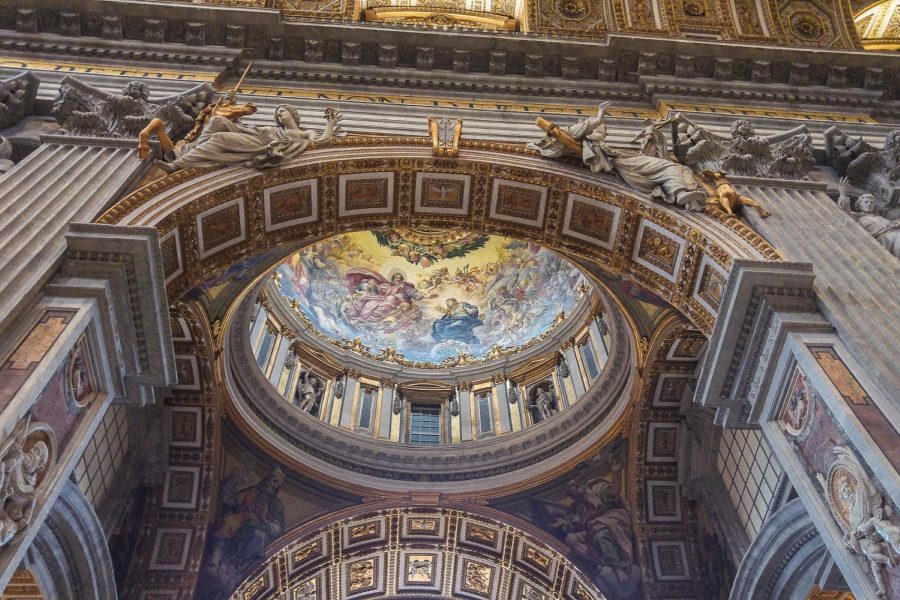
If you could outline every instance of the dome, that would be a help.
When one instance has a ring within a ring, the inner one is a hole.
[[[509,238],[457,230],[393,229],[350,233],[331,237],[303,248],[276,268],[276,278],[281,294],[319,336],[333,344],[420,367],[445,366],[464,356],[468,361],[486,360],[515,352],[544,338],[550,330],[560,325],[584,298],[585,281],[580,271],[565,259],[539,246]]]

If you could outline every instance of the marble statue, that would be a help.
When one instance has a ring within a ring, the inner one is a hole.
[[[518,386],[517,382],[513,380],[508,380],[508,402],[511,404],[516,404],[520,397]]]
[[[607,129],[605,114],[610,102],[602,102],[599,108],[597,116],[588,118],[566,128],[562,128],[539,117],[536,124],[547,133],[544,138],[528,144],[529,148],[536,150],[546,157],[577,156],[594,172],[616,173],[630,186],[660,201],[697,211],[705,210],[707,197],[705,191],[696,180],[692,171],[689,167],[661,157],[641,154],[632,154],[613,150],[607,144]],[[647,149],[658,142],[652,141],[648,144]]]
[[[708,171],[712,172],[719,171],[738,176],[759,177],[775,177],[780,179],[803,180],[815,165],[814,150],[810,133],[804,125],[768,136],[758,135],[750,122],[745,120],[734,121],[730,129],[730,139],[724,138],[693,123],[683,115],[677,115],[672,127],[673,152],[677,161],[692,168],[696,172]]]
[[[551,382],[548,381],[537,384],[531,394],[531,400],[529,409],[536,410],[541,420],[547,419],[554,415],[557,411],[557,399]]]
[[[876,213],[876,198],[871,194],[861,194],[856,201],[856,211],[852,210],[851,200],[847,192],[848,178],[841,178],[838,188],[839,192],[838,205],[872,236],[884,246],[895,257],[900,258],[900,219],[889,219]]]
[[[120,94],[110,93],[94,87],[72,76],[67,76],[62,80],[59,93],[51,108],[51,114],[60,125],[63,132],[69,135],[134,139],[152,122],[158,122],[163,133],[168,137],[178,138],[190,130],[197,116],[212,101],[215,91],[210,84],[201,84],[183,93],[169,96],[155,100],[150,100],[150,90],[146,83],[139,81],[129,82]]]
[[[49,439],[38,423],[31,421],[30,415],[19,422],[8,438],[4,441],[0,455],[0,547],[12,543],[31,522],[35,507],[35,499],[39,492],[39,486],[51,461],[52,450],[48,444]]]
[[[294,107],[284,104],[276,107],[274,115],[275,126],[261,126],[243,125],[228,116],[211,116],[195,140],[180,144],[162,144],[166,159],[156,163],[169,173],[188,168],[207,168],[242,165],[258,169],[272,168],[295,158],[307,150],[311,144],[329,141],[339,134],[338,124],[342,117],[341,113],[330,108],[325,110],[326,128],[321,134],[300,128],[300,114]],[[244,108],[238,117],[252,113],[255,109]],[[253,105],[238,105],[239,108]]]
[[[0,136],[0,175],[1,175],[11,170],[16,164],[11,160],[13,148],[11,142],[3,136]]]
[[[641,132],[631,140],[631,143],[640,142],[639,154],[647,156],[651,156],[665,159],[669,159],[668,144],[668,140],[661,129],[677,120],[677,116],[669,119],[654,121],[650,119],[644,119],[645,127]]]
[[[844,532],[844,544],[852,551],[864,557],[868,563],[878,598],[887,598],[885,569],[897,565],[895,554],[900,555],[900,527],[890,521],[890,506],[885,504],[883,497],[877,490],[853,450],[845,446],[836,446],[833,451],[835,459],[829,467],[827,477],[816,475],[823,488],[833,516]]]
[[[39,79],[28,70],[8,79],[0,80],[0,130],[18,123],[27,115],[33,111],[39,83]]]
[[[303,411],[312,414],[319,402],[321,394],[322,383],[308,371],[301,372],[300,380],[295,395],[295,404]]]
[[[570,369],[565,357],[562,353],[558,353],[556,361],[558,373],[561,378],[565,378],[570,377]]]

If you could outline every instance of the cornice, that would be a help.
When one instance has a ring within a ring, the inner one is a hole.
[[[900,70],[900,58],[894,53],[785,47],[730,41],[707,41],[615,34],[598,39],[532,34],[490,34],[479,31],[446,31],[343,21],[283,21],[277,11],[256,11],[227,7],[141,4],[141,15],[133,15],[135,3],[87,1],[63,5],[45,0],[43,10],[56,16],[26,27],[7,16],[0,51],[182,66],[187,71],[205,68],[235,68],[251,59],[254,64],[247,82],[313,82],[395,89],[423,89],[473,93],[500,93],[516,96],[551,96],[565,98],[607,98],[622,102],[649,103],[655,96],[723,98],[758,102],[824,105],[868,113],[876,111],[882,96],[893,97],[892,84]],[[118,24],[101,32],[62,27],[59,14],[64,12],[73,24],[101,14]],[[5,9],[10,13],[33,8],[30,3]]]

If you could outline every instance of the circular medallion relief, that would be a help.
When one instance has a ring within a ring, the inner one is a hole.
[[[834,516],[845,531],[849,531],[854,525],[854,511],[860,492],[860,482],[856,475],[848,468],[842,465],[835,465],[830,471],[827,483],[827,492]]]

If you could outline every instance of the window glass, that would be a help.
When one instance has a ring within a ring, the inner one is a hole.
[[[440,445],[440,408],[434,406],[416,405],[412,405],[410,419],[410,443],[420,445]]]

